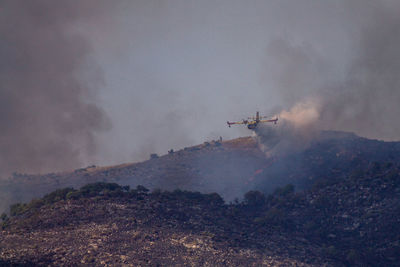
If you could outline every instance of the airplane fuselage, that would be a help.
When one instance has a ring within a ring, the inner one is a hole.
[[[243,124],[247,126],[247,128],[251,130],[255,129],[258,125],[260,123],[272,122],[275,124],[277,123],[278,119],[279,118],[263,120],[263,118],[267,118],[264,116],[262,117],[260,116],[258,110],[255,117],[250,117],[247,119],[243,119],[242,121],[236,122],[231,122],[227,121],[228,127],[231,127],[231,125]]]
[[[253,130],[251,129],[255,129],[257,127],[258,123],[256,122],[250,122],[249,124],[248,122],[247,128]]]

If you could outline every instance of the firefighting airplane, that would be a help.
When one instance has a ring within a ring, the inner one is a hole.
[[[256,113],[256,117],[249,117],[248,120],[243,120],[240,122],[231,122],[227,121],[228,126],[231,127],[231,125],[240,124],[248,125],[247,126],[247,128],[250,129],[255,129],[259,123],[273,122],[275,124],[277,123],[278,119],[277,117],[274,119],[261,120],[264,118],[268,118],[265,116],[260,116],[258,110]]]

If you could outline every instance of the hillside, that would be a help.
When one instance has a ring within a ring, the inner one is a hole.
[[[218,194],[205,194],[176,190],[172,192],[158,191],[148,193],[146,188],[140,186],[133,190],[113,184],[101,183],[87,185],[79,190],[68,189],[56,191],[26,205],[14,205],[12,209],[13,217],[4,219],[0,240],[1,250],[0,259],[11,264],[40,265],[75,265],[79,264],[112,265],[130,264],[134,266],[141,265],[250,266],[340,266],[348,265],[373,266],[395,266],[400,260],[400,232],[398,225],[400,218],[400,165],[372,164],[363,172],[341,179],[336,179],[328,184],[319,184],[310,189],[296,193],[290,185],[276,190],[273,194],[266,196],[257,191],[249,191],[241,203],[226,204]]]
[[[41,196],[59,188],[68,187],[79,187],[86,184],[100,181],[105,182],[116,182],[122,185],[129,185],[133,187],[141,184],[151,189],[160,188],[166,190],[173,190],[177,188],[205,192],[217,192],[229,200],[239,197],[252,188],[252,184],[246,185],[246,181],[251,178],[256,171],[266,164],[267,160],[254,139],[250,137],[246,137],[222,142],[217,141],[207,142],[197,146],[190,147],[141,162],[137,163],[128,163],[115,166],[103,167],[90,166],[69,172],[34,175],[16,173],[9,179],[0,183],[0,195],[3,205],[0,210],[5,210],[11,203],[29,201],[33,198]],[[229,183],[223,180],[229,176]]]
[[[61,200],[53,204],[44,206],[38,209],[33,208],[11,219],[7,228],[2,234],[0,240],[3,249],[0,255],[3,259],[13,263],[20,263],[66,265],[74,265],[82,263],[105,264],[162,265],[207,265],[211,266],[222,265],[255,265],[278,263],[293,264],[319,263],[323,260],[317,255],[306,260],[305,255],[307,249],[318,254],[314,246],[307,241],[299,240],[286,234],[278,235],[271,230],[253,231],[254,223],[247,217],[234,215],[237,212],[241,213],[241,207],[225,206],[222,200],[217,194],[205,195],[179,191],[171,192],[157,192],[150,194],[140,191],[121,192],[111,197],[113,190],[109,190],[110,197],[105,195],[92,197],[83,196],[78,199]],[[284,247],[287,242],[297,246],[297,248]],[[263,238],[258,233],[272,237],[267,239]]]
[[[76,188],[90,182],[102,182],[87,185],[78,190],[70,188],[59,190],[26,204],[13,205],[10,218],[2,217],[3,230],[0,236],[0,263],[34,265],[75,265],[79,264],[112,265],[153,265],[264,266],[396,266],[400,260],[400,163],[400,143],[371,140],[340,132],[323,132],[306,149],[281,157],[266,157],[253,138],[242,138],[228,141],[207,143],[172,153],[140,163],[108,167],[93,167],[60,174],[50,174],[42,176],[20,175],[9,181],[8,187],[26,194],[31,186],[35,195],[47,190],[72,186]],[[224,202],[223,197],[229,200],[244,195],[243,201]],[[178,190],[175,188],[203,192],[199,193]],[[102,181],[117,182],[122,186],[106,183]]]
[[[372,162],[400,162],[400,142],[385,142],[358,137],[354,134],[339,132],[322,132],[310,145],[307,149],[281,157],[266,157],[255,138],[251,137],[240,138],[221,142],[217,141],[208,142],[163,155],[140,163],[130,163],[106,167],[91,166],[69,172],[38,175],[19,174],[15,173],[9,180],[0,182],[0,211],[5,211],[11,203],[29,201],[59,188],[70,187],[78,188],[88,183],[99,182],[112,182],[133,187],[142,185],[150,189],[174,190],[178,188],[184,190],[198,191],[204,193],[218,192],[226,201],[232,201],[236,198],[242,198],[245,192],[256,189],[269,194],[278,186],[283,186],[289,183],[293,184],[298,190],[306,188],[322,178],[345,176],[357,169],[363,169]]]

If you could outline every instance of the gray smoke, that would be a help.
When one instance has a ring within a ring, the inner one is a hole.
[[[164,153],[171,148],[177,149],[222,136],[226,139],[250,134],[248,130],[240,126],[227,128],[225,122],[229,120],[240,120],[252,115],[258,110],[264,115],[272,115],[312,99],[319,113],[318,120],[314,128],[353,131],[362,136],[390,140],[399,139],[400,131],[396,118],[399,113],[398,67],[398,20],[399,2],[386,0],[372,1],[349,0],[327,1],[302,0],[296,1],[254,1],[247,3],[240,1],[171,1],[167,4],[149,0],[125,4],[125,12],[119,12],[120,19],[113,32],[113,45],[98,44],[96,50],[109,74],[107,80],[111,92],[106,92],[105,108],[113,119],[115,127],[110,133],[104,136],[104,162],[134,161],[147,158],[151,152]],[[113,63],[116,54],[119,60]]]
[[[267,72],[275,87],[280,91],[282,98],[288,109],[294,105],[312,100],[319,114],[313,125],[314,128],[350,131],[366,137],[388,140],[400,140],[400,125],[397,121],[400,114],[400,57],[400,53],[398,49],[400,42],[400,3],[396,1],[360,1],[356,0],[343,4],[345,11],[342,16],[343,21],[348,23],[348,32],[352,45],[347,55],[348,59],[342,63],[341,72],[337,72],[324,54],[318,52],[312,43],[294,44],[288,39],[281,39],[271,42],[267,50],[273,59],[267,68]]]
[[[360,37],[354,49],[354,58],[350,65],[344,82],[338,85],[333,85],[327,93],[335,90],[335,97],[325,97],[325,107],[322,111],[322,119],[326,121],[326,125],[332,121],[330,127],[337,129],[344,129],[357,132],[369,137],[393,140],[400,140],[400,126],[398,119],[400,112],[400,52],[398,48],[400,44],[400,1],[395,1],[380,4],[365,4],[374,10],[364,10],[360,2],[360,11],[370,18],[361,28]]]
[[[273,115],[311,101],[319,115],[311,128],[353,131],[362,136],[391,140],[399,139],[400,126],[396,121],[400,113],[399,66],[399,23],[400,3],[392,0],[348,0],[326,1],[305,0],[257,1],[188,1],[178,0],[54,1],[47,0],[21,1],[8,0],[0,3],[0,56],[0,121],[2,125],[0,140],[0,167],[3,171],[38,172],[75,168],[91,163],[102,165],[143,160],[154,152],[162,154],[171,148],[177,149],[221,137],[226,139],[250,134],[243,127],[227,128],[225,121],[243,119],[259,110],[264,115]],[[114,127],[109,131],[102,131],[110,127],[107,116]]]
[[[74,23],[83,18],[93,18],[101,14],[102,10],[96,7],[95,1],[88,1],[78,5],[78,1],[61,1],[43,0],[29,1],[9,0],[0,2],[0,125],[0,173],[4,175],[14,171],[39,172],[70,169],[87,163],[96,152],[95,133],[106,129],[110,126],[107,118],[102,110],[95,102],[97,90],[101,83],[101,73],[94,63],[90,63],[91,47],[84,37],[73,31]]]
[[[315,129],[311,129],[304,131],[304,128],[298,128],[291,122],[286,120],[282,120],[276,125],[259,125],[254,131],[256,134],[257,141],[261,150],[266,153],[266,157],[283,157],[291,154],[300,152],[306,149],[310,144],[314,137],[316,137],[318,133]]]

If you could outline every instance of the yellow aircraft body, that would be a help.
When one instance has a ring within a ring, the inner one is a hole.
[[[272,119],[262,120],[262,118],[268,118],[264,116],[260,116],[258,110],[255,117],[249,117],[248,120],[244,120],[237,122],[231,122],[227,121],[228,126],[231,127],[231,125],[240,124],[247,125],[247,128],[250,129],[255,129],[259,123],[274,122],[272,123],[276,124],[278,120],[278,118]]]

